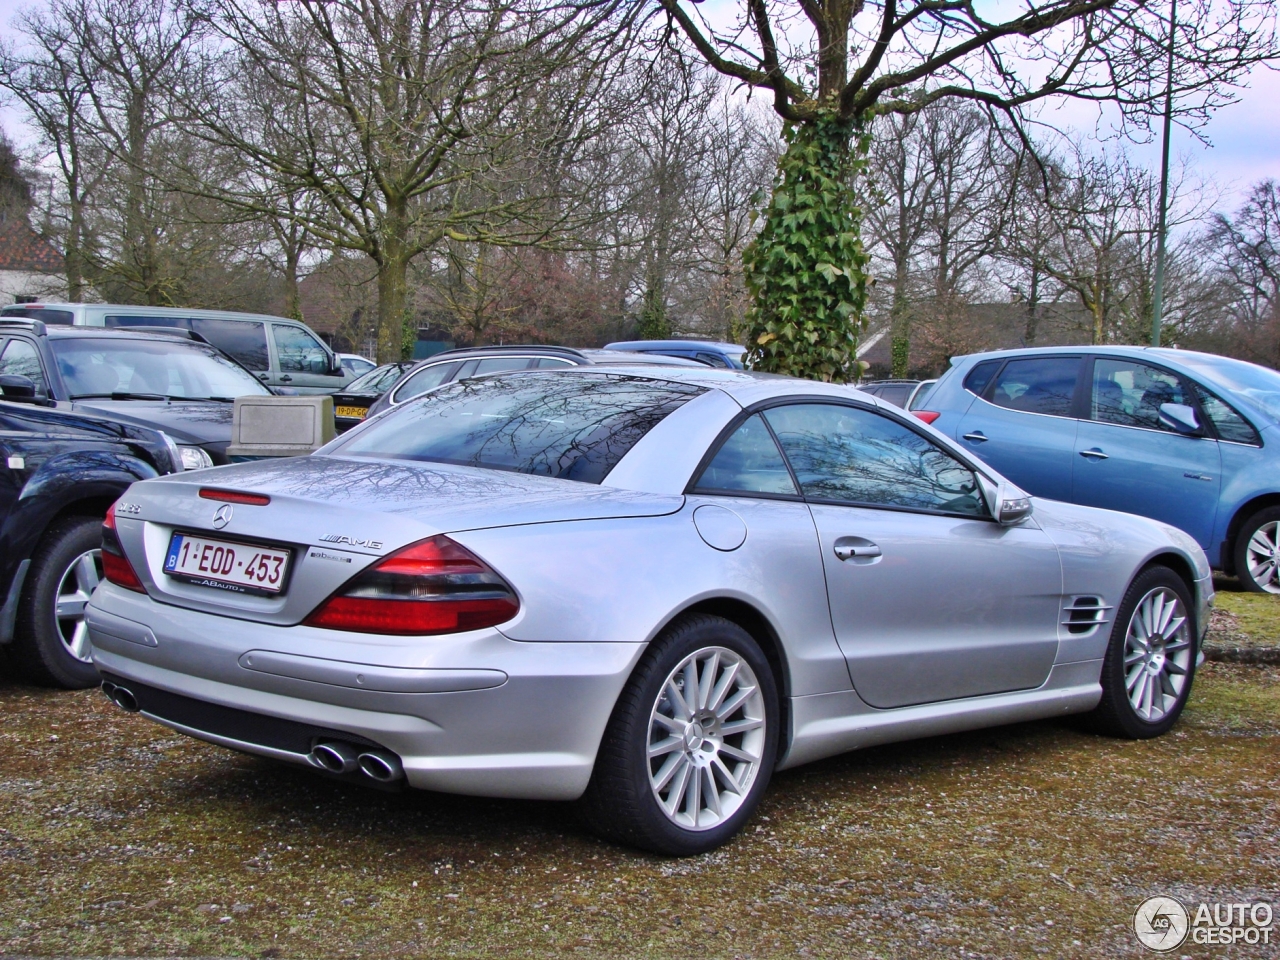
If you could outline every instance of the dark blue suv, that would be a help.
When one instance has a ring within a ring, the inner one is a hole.
[[[1280,373],[1254,364],[1198,352],[1136,347],[1057,347],[959,356],[931,391],[917,416],[954,438],[1033,495],[1144,515],[1183,529],[1200,543],[1215,568],[1237,575],[1247,589],[1280,593]]]

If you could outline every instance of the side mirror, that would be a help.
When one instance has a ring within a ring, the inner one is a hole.
[[[329,375],[342,377],[346,377],[346,372],[342,366],[339,358],[335,355],[330,355],[329,360],[330,365],[329,370]]]
[[[31,378],[21,375],[0,375],[0,390],[4,399],[16,402],[23,402],[43,405],[47,399],[44,390],[38,386]]]
[[[978,475],[979,484],[991,515],[1000,525],[1009,526],[1020,524],[1029,518],[1033,512],[1033,503],[1031,497],[1024,491],[1006,482],[1002,482],[998,485],[981,474]]]
[[[1200,434],[1201,428],[1193,408],[1188,405],[1173,403],[1164,403],[1159,406],[1159,422],[1164,426],[1181,434],[1187,435]]]

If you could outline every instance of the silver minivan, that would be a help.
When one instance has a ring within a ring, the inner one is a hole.
[[[27,303],[4,306],[0,316],[38,319],[48,324],[109,327],[172,327],[191,330],[247,368],[268,386],[290,388],[300,394],[327,394],[336,391],[354,377],[344,371],[336,354],[308,327],[299,321],[268,315],[215,310],[89,303]]]

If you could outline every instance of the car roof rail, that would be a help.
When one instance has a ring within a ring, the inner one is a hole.
[[[468,355],[517,352],[549,356],[567,356],[581,360],[589,360],[585,353],[574,348],[554,345],[536,345],[514,344],[512,345],[492,345],[476,347],[466,347],[454,348],[437,353],[416,362],[430,361],[464,354]]]
[[[17,317],[0,317],[0,327],[7,326],[12,326],[30,330],[37,336],[46,336],[47,332],[46,324],[42,320]]]

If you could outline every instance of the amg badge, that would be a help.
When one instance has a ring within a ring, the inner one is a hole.
[[[362,546],[371,549],[381,549],[383,545],[382,541],[350,537],[343,535],[330,534],[319,537],[319,541],[340,544],[346,544],[354,546]]]

